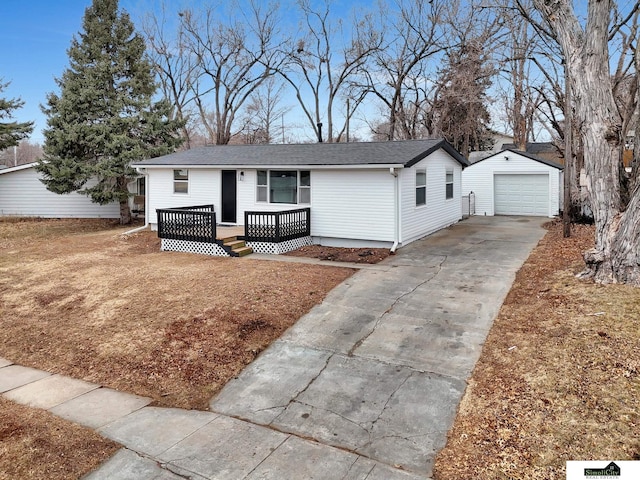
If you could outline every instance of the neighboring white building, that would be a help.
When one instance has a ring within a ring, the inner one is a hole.
[[[57,194],[49,191],[40,180],[41,176],[35,169],[37,162],[0,170],[0,216],[17,216],[51,218],[120,218],[119,203],[113,203],[106,205],[101,205],[92,202],[88,196],[75,192],[68,194]],[[130,189],[135,189],[138,185],[133,181]]]
[[[132,164],[147,177],[147,222],[157,229],[156,210],[205,204],[214,204],[218,224],[243,225],[245,212],[285,211],[303,207],[311,208],[311,236],[316,244],[340,246],[390,247],[404,245],[457,222],[462,218],[461,197],[462,169],[468,162],[444,139],[369,143],[325,143],[294,145],[234,145],[201,147]]]
[[[475,192],[475,215],[523,215],[552,217],[558,215],[562,205],[562,165],[515,150],[504,150],[491,156],[478,161],[465,169],[462,176],[462,191],[464,195]]]

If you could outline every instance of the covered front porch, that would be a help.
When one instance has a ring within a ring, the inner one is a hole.
[[[158,222],[158,235],[161,240],[161,249],[166,250],[205,254],[217,256],[243,256],[254,252],[259,253],[280,254],[312,243],[310,232],[310,208],[273,212],[246,211],[244,215],[244,225],[227,226],[218,224],[214,204],[156,210]]]

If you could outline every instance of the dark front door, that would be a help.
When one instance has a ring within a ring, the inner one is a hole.
[[[236,170],[222,170],[222,195],[221,222],[226,223],[236,223]]]

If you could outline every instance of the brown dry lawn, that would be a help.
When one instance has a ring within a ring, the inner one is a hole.
[[[75,480],[93,469],[116,452],[119,446],[91,430],[63,420],[45,411],[16,404],[0,397],[0,479],[5,480],[49,479],[62,480]]]
[[[583,268],[580,253],[593,245],[593,227],[574,225],[572,239],[563,239],[561,225],[554,224],[520,270],[483,348],[482,354],[470,380],[446,447],[437,456],[435,470],[437,480],[480,479],[565,479],[565,461],[597,459],[640,460],[640,289],[619,285],[602,286],[579,280],[574,275]]]
[[[0,222],[0,319],[0,355],[14,362],[82,379],[125,391],[153,398],[155,405],[207,410],[209,399],[226,383],[287,328],[324,298],[328,291],[353,273],[352,269],[187,254],[159,251],[159,242],[154,232],[144,232],[128,237],[119,236],[122,230],[105,221],[52,221]]]
[[[0,220],[0,357],[25,365],[81,379],[152,398],[155,405],[207,410],[209,399],[295,321],[323,299],[330,290],[353,273],[351,269],[311,265],[212,257],[159,251],[159,242],[154,232],[144,232],[127,237],[120,235],[126,230],[107,220],[5,220]],[[0,479],[78,478],[112,454],[118,446],[89,431],[47,414],[0,399]]]
[[[208,398],[226,381],[222,372],[237,372],[261,349],[326,294],[326,290],[351,274],[350,270],[261,262],[158,252],[158,241],[148,232],[124,240],[109,222],[0,222],[0,357],[153,397],[156,404],[205,409]],[[566,459],[640,459],[640,290],[618,285],[602,286],[577,280],[574,275],[582,268],[580,252],[593,245],[593,229],[575,225],[572,239],[563,239],[559,225],[551,225],[549,232],[522,267],[485,344],[482,355],[470,381],[447,445],[436,458],[435,479],[563,479]],[[41,412],[0,399],[0,478],[76,478],[110,455],[117,446],[88,431]]]

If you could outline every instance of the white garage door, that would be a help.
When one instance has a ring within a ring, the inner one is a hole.
[[[495,215],[514,215],[549,216],[549,178],[547,174],[502,174],[494,176],[494,188],[495,210]]]

